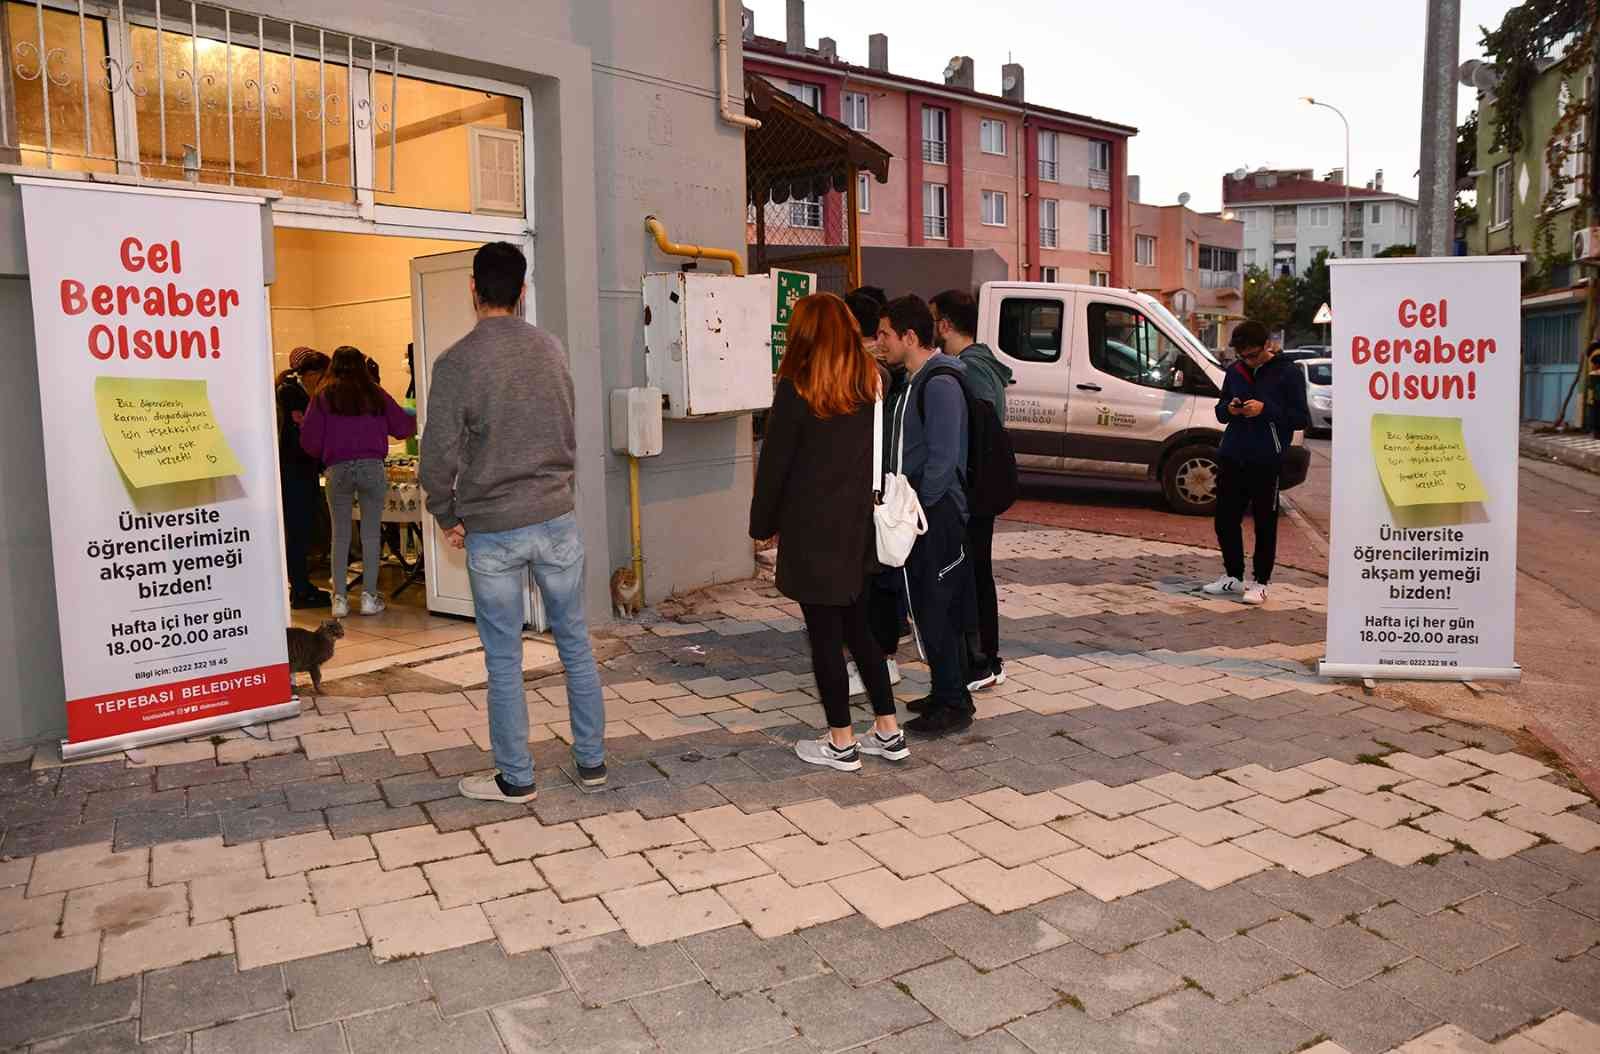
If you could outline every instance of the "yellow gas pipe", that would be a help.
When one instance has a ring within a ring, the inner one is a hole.
[[[646,228],[653,237],[658,248],[665,254],[701,259],[721,260],[730,264],[733,275],[744,276],[746,272],[742,257],[735,250],[671,242],[663,225],[653,216],[646,216],[645,221]]]

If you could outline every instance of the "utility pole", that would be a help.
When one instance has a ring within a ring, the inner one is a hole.
[[[1428,0],[1421,116],[1419,213],[1417,232],[1417,252],[1419,256],[1450,256],[1453,242],[1458,94],[1456,83],[1460,27],[1460,0]]]

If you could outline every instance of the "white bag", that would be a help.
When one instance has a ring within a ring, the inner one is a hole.
[[[899,470],[903,462],[903,425],[897,453],[896,471],[887,474],[883,473],[883,402],[881,398],[875,402],[874,415],[873,483],[875,502],[873,511],[878,561],[886,567],[903,567],[918,537],[926,533],[928,526],[923,509],[909,480]],[[902,401],[902,421],[906,399]]]

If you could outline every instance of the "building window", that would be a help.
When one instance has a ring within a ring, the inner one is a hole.
[[[788,93],[813,110],[820,113],[822,108],[822,88],[818,85],[791,81],[786,85]]]
[[[1006,209],[1007,201],[1005,192],[985,190],[981,192],[982,223],[985,225],[1004,227],[1007,223]]]
[[[1089,208],[1089,251],[1096,253],[1110,253],[1110,215],[1109,208],[1092,204]]]
[[[1244,256],[1243,261],[1246,268],[1252,268],[1257,266],[1257,250],[1252,248],[1243,249]]]
[[[1059,269],[1055,266],[1040,266],[1040,282],[1053,284],[1059,282]]]
[[[1242,222],[1246,231],[1253,231],[1258,228],[1259,220],[1259,214],[1258,210],[1252,209],[1239,210],[1237,215]]]
[[[1147,235],[1137,235],[1135,243],[1135,262],[1140,265],[1147,266],[1155,266],[1156,256],[1157,241],[1156,237]]]
[[[1329,246],[1325,245],[1310,245],[1309,250],[1310,258],[1314,261],[1318,256],[1329,252]]]
[[[1186,356],[1179,346],[1142,313],[1130,307],[1105,303],[1091,303],[1087,311],[1091,365],[1100,372],[1135,384],[1158,389],[1171,389],[1175,372],[1183,365]]]
[[[924,162],[943,164],[948,162],[948,111],[941,108],[923,106],[922,111],[922,131],[923,135],[922,154]]]
[[[1555,207],[1564,208],[1576,205],[1582,198],[1587,186],[1588,166],[1588,155],[1585,117],[1580,115],[1570,133],[1561,141],[1566,153],[1560,168],[1560,175],[1563,181],[1562,199]],[[1558,94],[1556,115],[1558,120],[1564,117],[1571,101],[1570,86],[1564,82]],[[1589,96],[1589,85],[1586,79],[1584,86],[1584,98]],[[1548,180],[1548,163],[1544,168]]]
[[[1109,272],[1098,270],[1090,271],[1090,284],[1094,286],[1109,287],[1110,283]]]
[[[1512,211],[1511,176],[1511,162],[1501,162],[1495,167],[1493,177],[1493,225],[1498,226],[1510,223]]]
[[[1040,227],[1039,236],[1041,247],[1055,249],[1058,245],[1058,233],[1059,201],[1054,199],[1042,199],[1040,205],[1039,223]]]
[[[859,213],[870,213],[871,187],[871,178],[869,173],[860,171],[857,175],[857,208]]]
[[[1110,175],[1112,146],[1109,141],[1094,139],[1089,141],[1089,185],[1091,189],[1108,190],[1110,186]]]
[[[1190,271],[1195,270],[1196,258],[1196,243],[1191,240],[1186,240],[1185,245],[1185,270]]]
[[[1201,288],[1239,288],[1241,284],[1239,269],[1239,251],[1235,249],[1202,245],[1199,252],[1200,266]]]
[[[844,123],[853,130],[861,132],[869,132],[869,107],[867,94],[858,92],[845,92],[842,96],[842,107]]]
[[[1377,257],[1383,249],[1382,243],[1374,242],[1369,246],[1370,256]]]
[[[1327,228],[1330,224],[1330,210],[1327,205],[1309,207],[1307,213],[1309,226],[1317,228]]]
[[[821,198],[814,194],[802,199],[796,199],[790,202],[790,227],[820,230],[823,226],[823,208]]]
[[[980,148],[983,153],[1002,155],[1006,153],[1006,123],[1000,120],[982,119],[980,126]]]
[[[933,183],[924,183],[924,236],[932,238],[944,239],[948,237],[948,189],[945,184]]]
[[[1038,150],[1039,180],[1053,182],[1058,181],[1058,137],[1056,132],[1041,131],[1038,136]]]
[[[1383,208],[1382,204],[1373,204],[1370,208],[1369,222],[1372,226],[1382,224]]]

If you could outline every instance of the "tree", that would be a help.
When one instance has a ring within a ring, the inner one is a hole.
[[[1262,323],[1270,332],[1283,328],[1293,314],[1295,280],[1292,276],[1284,275],[1274,277],[1258,266],[1251,266],[1246,273],[1244,281],[1244,312],[1247,318]]]
[[[1379,258],[1410,257],[1417,255],[1417,248],[1415,244],[1397,244],[1387,247],[1374,255]]]
[[[1314,334],[1318,329],[1313,320],[1320,307],[1330,301],[1331,293],[1328,263],[1329,253],[1324,249],[1318,253],[1303,275],[1295,284],[1293,322],[1295,331],[1302,334]]]

